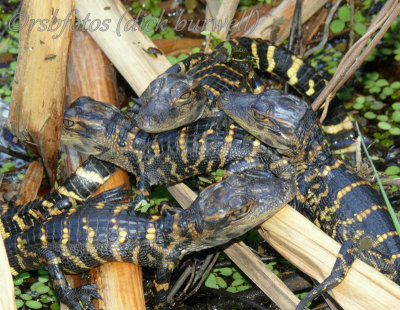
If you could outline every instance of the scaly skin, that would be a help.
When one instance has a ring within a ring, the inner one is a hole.
[[[84,201],[117,170],[116,166],[110,163],[101,161],[91,156],[62,186],[56,189],[42,199],[37,199],[24,205],[15,206],[15,198],[10,199],[0,203],[0,234],[4,240],[9,236],[25,230],[43,221],[67,211],[71,208],[76,207],[76,201]],[[112,196],[112,191],[108,193]]]
[[[337,260],[330,276],[310,292],[301,302],[297,308],[302,310],[308,302],[319,294],[337,285],[343,280],[356,257],[376,268],[397,283],[400,283],[400,239],[382,197],[373,189],[369,183],[347,169],[343,163],[332,155],[322,134],[318,118],[309,106],[297,97],[285,94],[277,90],[269,90],[258,95],[229,93],[222,95],[219,102],[220,108],[245,129],[265,143],[275,148],[282,154],[289,157],[290,161],[296,168],[298,192],[296,197],[298,202],[303,204],[307,201],[311,205],[315,218],[313,222],[328,234],[342,244]]]
[[[73,103],[65,112],[62,136],[62,142],[72,148],[84,153],[94,155],[99,159],[111,162],[134,174],[138,180],[136,203],[148,199],[151,185],[176,183],[193,176],[210,172],[220,168],[226,168],[230,174],[255,168],[272,169],[277,175],[281,174],[279,164],[281,157],[276,151],[262,144],[245,131],[232,124],[227,124],[214,119],[206,119],[178,130],[173,130],[156,135],[152,135],[144,132],[132,124],[130,119],[114,107],[108,104],[95,101],[88,97],[82,97]]]
[[[225,117],[216,105],[217,97],[228,91],[233,91],[251,93],[259,93],[264,88],[260,83],[256,74],[266,72],[280,77],[304,96],[305,100],[310,103],[317,97],[327,84],[325,79],[302,59],[286,49],[265,40],[242,37],[221,43],[211,54],[195,54],[173,66],[152,82],[139,99],[140,107],[136,118],[137,126],[147,132],[156,133],[181,127],[201,118],[212,116]],[[331,148],[343,153],[354,153],[353,127],[342,104],[336,99],[335,114],[328,116],[324,124],[324,129],[328,136]],[[226,49],[227,45],[231,47],[231,55]]]
[[[164,211],[164,216],[154,216],[150,218],[140,218],[133,213],[131,203],[122,203],[94,197],[78,208],[71,209],[66,213],[54,217],[48,221],[36,225],[21,233],[9,236],[5,241],[8,258],[14,274],[23,270],[48,269],[56,291],[61,301],[73,309],[81,309],[80,300],[85,308],[94,309],[90,302],[92,297],[100,299],[96,286],[88,284],[77,288],[71,288],[65,278],[63,271],[70,273],[81,273],[109,261],[124,261],[156,269],[156,276],[153,302],[156,309],[167,309],[167,296],[170,278],[173,270],[183,256],[189,253],[220,245],[245,233],[249,230],[265,221],[295,196],[294,182],[276,178],[266,173],[263,175],[232,176],[219,183],[212,185],[202,192],[189,209],[173,214]]]
[[[253,79],[255,74],[249,62],[232,60],[224,47],[211,54],[196,54],[170,68],[151,83],[137,101],[141,106],[136,118],[137,126],[146,132],[153,133],[163,132],[181,127],[202,118],[219,115],[218,111],[214,109],[216,100],[221,93],[231,90],[246,92],[252,92],[256,83]]]

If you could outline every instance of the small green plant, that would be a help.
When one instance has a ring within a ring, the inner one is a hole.
[[[202,31],[201,34],[202,35],[206,36],[209,35],[211,39],[211,48],[214,49],[220,42],[221,44],[221,39],[219,35],[216,33],[211,31],[205,30],[206,31]]]
[[[346,27],[350,27],[351,13],[350,8],[348,5],[344,5],[339,8],[338,13],[338,19],[335,19],[331,22],[330,27],[331,32],[335,34],[341,33],[345,28]],[[357,11],[354,15],[354,29],[355,33],[356,33],[361,36],[361,35],[365,34],[366,31],[366,27],[365,23],[366,19],[360,11]]]
[[[48,271],[39,269],[36,276],[28,272],[24,272],[20,274],[14,278],[14,286],[15,284],[14,292],[16,303],[17,309],[42,309],[46,304],[46,307],[52,310],[59,310],[59,303],[58,299],[55,295],[55,291],[52,287],[52,285],[49,281],[49,276]],[[28,278],[30,280],[37,280],[34,282],[28,282]]]

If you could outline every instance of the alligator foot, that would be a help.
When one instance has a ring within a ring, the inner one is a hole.
[[[303,310],[306,306],[309,301],[311,301],[322,293],[336,286],[342,282],[345,277],[355,258],[354,251],[356,250],[354,241],[351,239],[347,239],[349,240],[344,241],[341,247],[331,273],[325,280],[309,292],[300,302],[297,306],[295,310]]]
[[[74,310],[83,310],[81,309],[95,310],[95,307],[91,303],[91,298],[102,299],[101,295],[96,291],[100,289],[97,285],[88,283],[83,285],[79,287],[73,288],[69,287],[56,290],[61,302],[65,304]]]

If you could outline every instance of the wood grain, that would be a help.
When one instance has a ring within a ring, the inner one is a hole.
[[[118,106],[116,88],[115,73],[113,68],[107,58],[87,32],[76,31],[74,35],[68,67],[68,91],[71,101],[76,99],[81,96],[89,96],[96,100],[103,101]],[[128,263],[111,262],[102,265],[90,271],[91,281],[100,287],[103,300],[95,300],[94,303],[97,309],[129,309],[140,310],[145,309],[145,305],[142,282],[141,268],[136,265]],[[124,184],[126,189],[130,189],[129,177],[125,171],[119,169],[109,180],[94,193],[94,195],[106,190],[117,187]],[[69,277],[70,282],[76,286],[83,284],[78,277]],[[70,173],[76,170],[69,157]],[[75,157],[74,151],[69,150],[68,153]],[[65,304],[62,308],[66,308]]]
[[[7,254],[5,250],[4,244],[2,239],[0,239],[0,272],[1,276],[0,287],[1,292],[0,303],[0,309],[5,310],[12,310],[16,309],[15,299],[14,294],[14,288],[13,281],[8,261]]]
[[[259,230],[260,234],[279,252],[291,262],[304,272],[320,282],[329,275],[336,259],[340,245],[296,211],[288,206],[287,206],[272,217],[261,226]],[[359,260],[356,260],[342,284],[332,290],[331,294],[340,305],[345,309],[400,309],[400,286],[395,283],[370,266]]]
[[[54,184],[60,145],[60,131],[62,122],[65,97],[66,70],[69,48],[72,36],[72,32],[66,30],[62,31],[61,25],[58,30],[39,31],[40,24],[35,24],[31,31],[29,26],[21,27],[18,60],[13,86],[9,115],[9,126],[12,132],[23,142],[29,142],[42,156],[50,181]],[[68,30],[69,23],[73,22],[74,14],[74,1],[70,0],[61,1],[51,0],[45,1],[37,0],[23,1],[21,16],[26,16],[30,19],[51,21],[66,19],[69,22],[65,24]],[[48,29],[56,29],[56,24],[48,25]]]
[[[43,179],[44,168],[42,163],[38,161],[32,161],[29,165],[19,191],[20,197],[16,200],[16,205],[22,205],[37,198],[37,196],[41,183]]]
[[[280,43],[288,37],[290,30],[290,26],[293,15],[296,0],[283,0],[280,5],[270,11],[267,15],[259,17],[255,27],[251,27],[242,35],[247,36],[271,40],[271,31],[275,26],[278,27],[276,43]],[[314,0],[303,0],[302,13],[302,23],[306,22],[312,16],[328,2],[327,0],[316,1]]]

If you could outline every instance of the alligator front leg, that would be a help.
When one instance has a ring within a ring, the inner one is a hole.
[[[225,171],[224,177],[227,177],[233,174],[237,174],[248,170],[260,170],[267,169],[266,165],[258,158],[250,157],[250,156],[243,159],[236,161],[232,163],[226,168],[226,173]]]
[[[143,176],[137,176],[136,181],[137,179],[137,186],[135,195],[134,202],[136,206],[142,202],[144,199],[145,203],[150,203],[150,184],[147,178]]]
[[[82,308],[81,304],[83,305],[83,309],[95,310],[94,306],[91,303],[91,299],[94,298],[102,299],[101,295],[96,291],[100,288],[93,284],[86,284],[75,288],[71,288],[65,277],[63,272],[62,267],[61,259],[53,252],[49,250],[45,249],[40,249],[38,255],[42,257],[47,261],[49,274],[50,278],[52,279],[54,288],[61,302],[65,304],[74,310],[81,310]]]
[[[355,249],[355,244],[353,240],[349,239],[342,244],[333,268],[331,274],[321,283],[309,292],[300,302],[297,306],[295,310],[301,310],[305,308],[308,302],[312,300],[319,295],[324,292],[336,286],[342,282],[347,274],[351,266],[355,259],[354,253]]]

